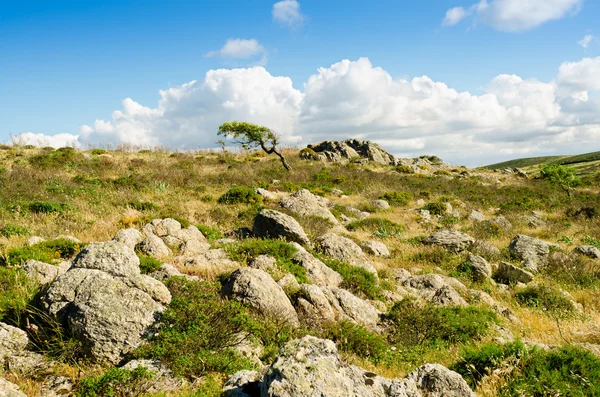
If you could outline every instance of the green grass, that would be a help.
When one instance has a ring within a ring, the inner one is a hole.
[[[151,273],[160,269],[162,262],[150,256],[145,255],[137,253],[137,255],[140,260],[140,270],[142,274],[147,274]]]
[[[66,239],[58,239],[56,240],[50,240],[39,243],[32,246],[26,246],[18,248],[11,248],[5,255],[0,257],[0,265],[11,266],[20,265],[31,259],[52,264],[56,263],[61,259],[68,259],[72,257],[82,249],[85,244],[81,243],[77,243]]]
[[[400,236],[405,230],[404,226],[386,219],[380,218],[373,218],[369,217],[361,220],[354,221],[347,225],[347,229],[351,231],[360,230],[364,230],[370,232],[374,237],[384,238]]]
[[[363,268],[351,265],[334,259],[322,257],[319,258],[329,267],[337,272],[342,276],[343,280],[341,287],[346,289],[362,297],[370,299],[381,299],[381,288],[378,284],[376,276]]]
[[[76,394],[77,397],[115,397],[140,396],[148,390],[148,381],[152,379],[152,375],[147,368],[139,366],[133,370],[128,370],[114,367],[109,369],[101,375],[83,378],[79,384],[79,389]]]
[[[15,236],[28,236],[29,232],[27,228],[21,226],[13,225],[5,225],[4,227],[0,228],[0,236],[7,238],[9,238]]]
[[[218,203],[225,204],[261,204],[263,200],[261,196],[257,194],[254,188],[246,186],[235,186],[228,191],[224,194],[218,199]]]
[[[532,286],[528,286],[514,293],[516,299],[521,305],[541,310],[545,312],[548,312],[560,317],[567,317],[573,314],[575,310],[573,302],[564,296],[558,291],[547,286],[541,285],[536,285]]]
[[[8,316],[16,322],[27,309],[28,306],[38,291],[38,286],[34,281],[26,276],[24,272],[19,269],[0,267],[0,321],[4,320]]]
[[[275,258],[277,266],[284,272],[288,272],[295,276],[299,283],[310,283],[306,275],[305,269],[300,265],[294,262],[292,258],[297,251],[295,247],[282,240],[266,239],[247,239],[234,244],[227,245],[224,249],[229,252],[231,259],[242,262],[246,262],[250,259],[262,255],[269,255]]]
[[[410,200],[414,199],[413,198],[412,194],[408,192],[386,192],[379,196],[379,199],[385,200],[392,206],[406,206]]]
[[[201,233],[205,236],[207,240],[212,242],[213,241],[218,240],[223,238],[224,236],[220,229],[216,227],[207,226],[203,225],[196,225],[196,226]]]
[[[482,167],[493,170],[496,169],[517,168],[521,168],[538,165],[546,163],[563,158],[563,156],[544,156],[540,157],[536,157],[516,159],[498,163],[493,164]]]

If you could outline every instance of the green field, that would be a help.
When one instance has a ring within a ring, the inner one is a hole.
[[[489,165],[482,167],[488,169],[524,168],[531,171],[539,169],[542,166],[546,164],[556,164],[569,166],[577,169],[578,173],[585,174],[598,171],[600,166],[600,151],[585,154],[560,156],[549,156],[525,158],[517,159]]]

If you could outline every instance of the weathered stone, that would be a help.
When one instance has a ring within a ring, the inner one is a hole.
[[[473,280],[477,282],[482,282],[490,278],[492,274],[492,269],[488,262],[482,257],[477,255],[470,255],[467,259],[467,263],[470,264]]]
[[[113,238],[114,241],[117,241],[127,246],[132,249],[133,249],[144,239],[143,235],[136,229],[131,228],[127,229],[122,229],[117,232]]]
[[[512,256],[522,261],[523,265],[528,269],[535,272],[542,265],[546,263],[549,253],[549,248],[554,244],[524,235],[518,234],[512,241],[509,246],[509,250]]]
[[[8,381],[2,377],[0,377],[0,397],[27,397],[25,394],[21,392],[17,385],[14,384]]]
[[[176,267],[170,264],[162,264],[160,268],[156,271],[149,274],[149,276],[157,280],[161,281],[165,281],[172,277],[183,277],[190,281],[198,281],[200,277],[185,274],[181,273]]]
[[[30,247],[31,246],[47,241],[43,238],[38,236],[33,236],[29,238],[28,237],[27,243]]]
[[[478,222],[481,222],[486,220],[486,218],[484,214],[476,210],[472,210],[469,215],[468,218],[470,220]]]
[[[381,313],[371,304],[355,296],[350,292],[340,288],[330,288],[331,292],[337,302],[336,302],[345,314],[351,319],[358,323],[373,328],[379,323]]]
[[[360,243],[360,246],[363,251],[369,254],[380,257],[389,257],[390,253],[388,249],[384,243],[377,241],[370,240],[372,241],[365,241]]]
[[[379,199],[380,200],[375,200],[371,202],[371,206],[379,210],[387,210],[391,208],[389,203],[385,200]]]
[[[182,229],[180,222],[174,219],[169,218],[154,220],[150,223],[154,226],[153,234],[159,237],[162,237],[170,235],[173,236]]]
[[[51,282],[59,276],[65,273],[71,265],[70,262],[64,262],[59,265],[53,265],[38,261],[34,260],[29,260],[23,265],[23,269],[27,275],[29,277],[35,280],[39,285],[45,285]]]
[[[444,231],[437,232],[422,241],[426,244],[440,246],[454,252],[462,252],[470,249],[475,241],[473,237],[461,232],[449,230],[442,230]]]
[[[152,378],[146,382],[143,386],[143,393],[172,393],[185,386],[187,382],[181,379],[176,378],[171,370],[164,366],[160,361],[156,360],[142,359],[144,360],[133,360],[124,365],[122,368],[131,371],[141,367],[146,368],[149,374],[151,374]]]
[[[316,247],[324,254],[339,261],[346,262],[353,266],[360,267],[377,276],[377,271],[369,261],[359,246],[353,241],[347,238],[330,233],[318,237],[315,241]]]
[[[310,242],[308,237],[298,222],[290,216],[277,211],[265,209],[260,212],[254,219],[253,232],[258,237],[264,237],[277,238],[281,237],[289,241],[296,242],[303,245],[309,245]]]
[[[448,306],[463,306],[467,304],[464,300],[449,283],[440,276],[436,274],[423,274],[425,275],[413,276],[405,279],[402,285],[417,296],[433,304]]]
[[[73,395],[72,391],[73,387],[73,383],[71,379],[67,377],[63,376],[49,376],[45,379],[41,388],[41,392],[42,396],[47,397],[53,397],[66,396]]]
[[[310,282],[317,285],[335,287],[339,286],[343,281],[342,275],[325,265],[323,262],[316,258],[300,245],[296,243],[291,243],[296,247],[297,251],[292,258],[293,261],[303,267]]]
[[[295,276],[290,273],[286,273],[282,278],[277,281],[277,284],[288,294],[292,293],[296,291],[300,288],[300,286]]]
[[[306,189],[302,189],[295,192],[289,196],[281,199],[280,203],[282,207],[302,216],[314,216],[326,219],[334,225],[339,223],[333,214],[329,210],[330,205],[329,200],[323,197],[316,196]]]
[[[172,255],[172,252],[161,238],[155,235],[148,235],[138,246],[138,248],[143,254],[151,256],[155,258],[160,259],[168,257]]]
[[[271,273],[277,270],[276,258],[268,255],[259,255],[258,257],[252,258],[248,261],[248,266],[252,268],[258,269],[266,272]]]
[[[454,372],[439,364],[425,364],[407,375],[406,380],[413,381],[423,396],[432,397],[475,397],[475,393],[473,393],[466,382],[458,373]],[[395,395],[390,393],[391,396]]]
[[[261,380],[262,376],[256,371],[242,370],[228,377],[224,384],[224,397],[260,397]]]
[[[591,258],[596,259],[600,258],[600,249],[594,246],[590,245],[580,245],[580,246],[575,247],[574,252]]]
[[[512,284],[519,282],[526,284],[530,282],[534,279],[534,275],[528,271],[506,262],[500,262],[498,269],[494,275],[495,279],[499,281],[507,283]]]
[[[265,189],[261,188],[257,188],[255,191],[259,196],[263,197],[263,199],[271,201],[276,201],[278,198],[277,194],[269,191]]]
[[[114,276],[121,276],[126,277],[140,274],[139,259],[133,250],[124,244],[116,241],[107,241],[109,242],[93,243],[83,248],[73,261],[72,268],[87,269],[96,269]]]
[[[29,343],[29,340],[26,332],[18,328],[0,322],[0,359],[8,355],[17,354],[26,349]]]
[[[194,239],[190,239],[183,243],[180,247],[180,254],[184,256],[192,256],[200,254],[210,249],[210,244],[206,242],[202,242]]]
[[[476,255],[482,256],[488,260],[492,260],[497,258],[501,256],[501,252],[498,248],[487,242],[479,240],[476,240],[471,248],[471,252]]]
[[[298,301],[298,312],[300,317],[308,321],[315,321],[326,322],[335,320],[335,314],[331,305],[327,297],[319,286],[311,284],[302,284],[300,287],[300,297]]]
[[[343,141],[326,141],[306,146],[313,150],[316,154],[321,156],[328,161],[335,162],[348,161],[346,160],[360,158],[382,164],[395,165],[396,161],[395,157],[391,154],[382,149],[379,145],[369,141],[363,141],[355,139],[350,139]]]
[[[186,228],[183,228],[175,232],[172,236],[177,239],[184,243],[188,241],[193,240],[198,241],[202,243],[208,243],[207,239],[199,229],[195,225],[191,225]]]
[[[450,286],[444,286],[435,291],[433,296],[430,301],[432,304],[442,306],[467,306],[467,302]]]
[[[287,320],[290,324],[294,326],[298,325],[298,317],[290,301],[281,287],[273,280],[269,274],[259,269],[245,268],[241,268],[232,273],[223,286],[223,294],[234,299],[247,304],[251,306],[264,314]]]

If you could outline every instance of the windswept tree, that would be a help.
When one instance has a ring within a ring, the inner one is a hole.
[[[234,143],[241,145],[245,149],[250,149],[259,147],[268,154],[276,154],[280,159],[282,164],[289,172],[291,169],[284,156],[277,148],[279,141],[279,136],[269,128],[246,122],[231,121],[223,123],[219,128],[218,135],[234,139]]]
[[[571,168],[566,167],[562,165],[554,164],[547,164],[549,165],[544,165],[541,171],[541,176],[566,191],[569,197],[571,196],[571,192],[574,187],[581,185],[581,180],[576,174],[575,170]]]

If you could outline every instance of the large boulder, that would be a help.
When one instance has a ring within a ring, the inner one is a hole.
[[[313,216],[323,218],[335,225],[339,223],[333,214],[329,211],[330,201],[323,197],[316,196],[306,189],[302,189],[295,192],[289,196],[281,199],[280,204],[282,207],[299,215],[304,216]]]
[[[438,364],[427,364],[417,369],[401,380],[393,380],[382,377],[356,366],[348,365],[341,360],[335,344],[331,341],[305,335],[303,339],[289,341],[281,350],[280,354],[265,374],[260,385],[260,392],[253,395],[264,397],[388,397],[474,397],[474,394],[460,375]],[[248,377],[253,385],[259,385],[255,377]],[[244,386],[238,382],[238,390],[243,390]]]
[[[122,243],[111,241],[111,242],[90,244],[78,254],[69,270],[53,282],[42,297],[42,301],[48,314],[55,318],[82,342],[85,353],[94,361],[118,364],[125,355],[140,345],[146,337],[151,334],[161,314],[171,299],[168,289],[160,282],[148,276],[140,274],[139,259],[133,250]]]
[[[247,268],[241,268],[232,273],[223,286],[223,295],[247,304],[254,308],[265,315],[273,316],[279,319],[283,319],[295,327],[299,324],[297,314],[281,286],[274,281],[269,274],[259,269]]]
[[[430,245],[440,246],[454,252],[461,252],[469,250],[475,242],[474,238],[464,233],[450,230],[444,230],[435,233],[423,240],[424,243]]]
[[[343,141],[326,141],[306,146],[315,152],[317,157],[316,159],[337,162],[346,161],[352,159],[363,159],[382,164],[394,165],[396,161],[395,157],[391,154],[382,149],[379,145],[369,141],[363,141],[355,139],[350,139]]]
[[[328,299],[329,298],[334,307],[340,308],[343,313],[348,319],[371,328],[375,328],[379,323],[381,312],[367,301],[357,297],[345,289],[339,288],[331,288],[328,292],[330,291]]]
[[[332,233],[328,233],[317,238],[315,241],[316,248],[324,254],[332,258],[342,262],[345,262],[353,266],[360,267],[377,276],[377,272],[360,247],[352,240]]]
[[[287,240],[287,241],[296,242],[302,245],[309,245],[310,243],[309,239],[302,227],[294,218],[286,214],[274,210],[264,209],[254,218],[253,233],[258,237],[283,238]]]
[[[542,240],[521,234],[519,234],[513,239],[508,248],[512,256],[522,261],[523,266],[527,269],[534,272],[538,270],[538,268],[546,263],[549,253],[549,249],[553,244]]]

